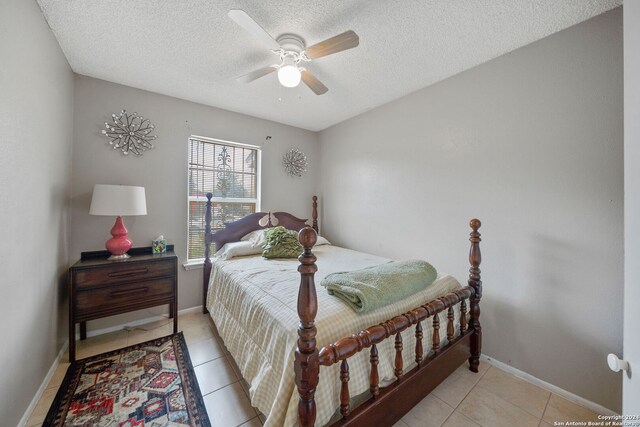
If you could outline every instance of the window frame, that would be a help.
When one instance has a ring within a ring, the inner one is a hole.
[[[187,150],[190,150],[192,140],[196,140],[201,142],[247,149],[251,149],[256,151],[256,198],[212,197],[211,201],[221,203],[255,203],[255,212],[259,212],[261,208],[261,183],[262,161],[262,152],[260,146],[249,144],[196,135],[190,135],[187,141]],[[202,268],[205,258],[189,258],[190,236],[189,229],[190,215],[191,215],[189,207],[191,202],[207,202],[206,196],[191,196],[189,186],[189,172],[191,169],[189,162],[189,151],[187,151],[187,177],[186,181],[187,199],[186,208],[187,206],[187,230],[186,261],[183,265],[186,270],[194,268]]]

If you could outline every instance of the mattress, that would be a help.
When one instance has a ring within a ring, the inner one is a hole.
[[[267,416],[265,426],[296,426],[298,397],[293,369],[298,327],[297,300],[300,276],[297,270],[299,263],[296,259],[267,260],[257,255],[226,260],[214,259],[207,298],[207,307],[220,335],[250,386],[251,404]],[[362,314],[355,313],[346,303],[327,293],[320,283],[325,276],[331,273],[354,270],[384,263],[390,260],[330,245],[314,247],[318,269],[315,277],[318,299],[318,312],[315,322],[317,329],[317,344],[320,348],[368,327],[382,322],[459,288],[459,282],[451,276],[440,273],[434,283],[418,293],[390,305]],[[320,380],[315,395],[317,410],[316,425],[325,425],[339,407],[339,364],[329,367],[320,367]],[[360,395],[369,389],[369,351],[364,351],[349,358],[350,374],[349,390],[352,396]],[[378,345],[379,359],[378,369],[382,386],[394,381],[394,339],[388,339]],[[410,328],[402,333],[404,345],[403,355],[405,371],[414,366],[415,328]],[[423,325],[425,354],[430,347],[432,336],[431,321]],[[441,315],[440,337],[446,337],[446,319]],[[456,305],[455,313],[457,325],[460,311]]]

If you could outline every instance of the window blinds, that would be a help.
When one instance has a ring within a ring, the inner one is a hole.
[[[188,260],[204,259],[204,237],[206,200],[206,193],[213,193],[212,204],[212,233],[222,229],[225,223],[234,221],[256,211],[259,203],[259,148],[251,146],[201,138],[191,137],[189,141],[188,170]],[[212,247],[212,254],[217,249]]]

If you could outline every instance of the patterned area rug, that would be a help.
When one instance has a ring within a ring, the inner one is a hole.
[[[71,365],[44,422],[44,426],[107,426],[111,427],[176,426],[211,427],[183,336],[181,332],[176,334],[80,360]]]

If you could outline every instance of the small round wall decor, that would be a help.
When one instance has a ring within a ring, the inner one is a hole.
[[[155,126],[151,124],[149,120],[139,115],[135,112],[132,114],[127,113],[126,110],[122,110],[118,117],[115,113],[111,115],[112,119],[111,123],[105,122],[106,129],[101,133],[110,139],[109,143],[114,150],[120,149],[125,156],[131,152],[138,156],[142,155],[144,151],[155,147],[151,142],[157,138],[157,136],[149,134],[154,130]]]
[[[307,170],[307,159],[305,154],[296,148],[293,148],[283,155],[283,163],[285,170],[289,175],[294,176],[301,177]]]

